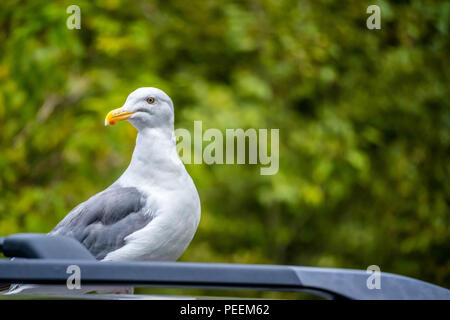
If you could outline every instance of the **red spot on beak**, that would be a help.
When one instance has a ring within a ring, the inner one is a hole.
[[[115,125],[115,121],[109,121],[110,126],[111,125]]]

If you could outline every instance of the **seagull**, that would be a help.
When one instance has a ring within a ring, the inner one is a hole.
[[[106,127],[122,121],[129,121],[138,131],[135,148],[129,166],[112,185],[75,207],[49,234],[73,237],[85,246],[97,260],[106,261],[176,261],[186,249],[193,238],[199,223],[201,212],[199,196],[193,181],[181,161],[176,150],[176,140],[174,132],[174,108],[171,98],[159,88],[145,87],[133,91],[127,98],[123,106],[108,113],[105,120]]]
[[[75,238],[85,246],[98,260],[111,261],[174,261],[178,259],[191,242],[199,223],[201,212],[199,196],[195,186],[178,155],[176,148],[176,138],[174,132],[174,108],[171,98],[160,89],[146,87],[137,89],[130,94],[122,107],[111,111],[106,115],[105,126],[112,125],[122,121],[129,121],[138,131],[135,148],[129,165],[119,179],[106,189],[90,198],[76,207],[51,231],[49,235],[61,235]]]

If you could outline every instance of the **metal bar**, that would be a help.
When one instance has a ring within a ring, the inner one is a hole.
[[[69,275],[66,273],[68,265],[76,265],[80,267],[82,284],[91,285],[167,286],[213,288],[270,290],[281,291],[313,291],[321,295],[334,298],[365,299],[450,299],[449,290],[424,282],[410,278],[386,273],[381,274],[381,288],[372,290],[367,288],[366,281],[369,275],[365,271],[345,269],[335,269],[264,265],[164,262],[102,262],[82,260],[30,259],[16,259],[12,260],[0,260],[0,282],[18,283],[61,284],[65,285]]]

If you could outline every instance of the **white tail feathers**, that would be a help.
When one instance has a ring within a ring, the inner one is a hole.
[[[29,295],[52,296],[63,296],[65,297],[76,296],[94,292],[105,294],[109,293],[120,294],[133,294],[133,287],[103,286],[83,286],[79,289],[69,289],[63,285],[51,285],[13,284],[8,291],[1,293],[7,295]]]

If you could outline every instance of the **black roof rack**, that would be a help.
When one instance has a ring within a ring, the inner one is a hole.
[[[68,277],[67,268],[71,265],[77,265],[81,270],[81,285],[114,285],[192,287],[232,289],[247,289],[285,291],[308,291],[327,298],[338,299],[450,299],[450,290],[412,278],[381,272],[381,289],[369,289],[367,285],[368,273],[362,270],[291,266],[208,263],[164,262],[99,262],[77,241],[67,237],[51,236],[40,234],[17,234],[0,239],[0,249],[5,255],[14,259],[0,259],[0,283],[58,284],[65,285]]]

